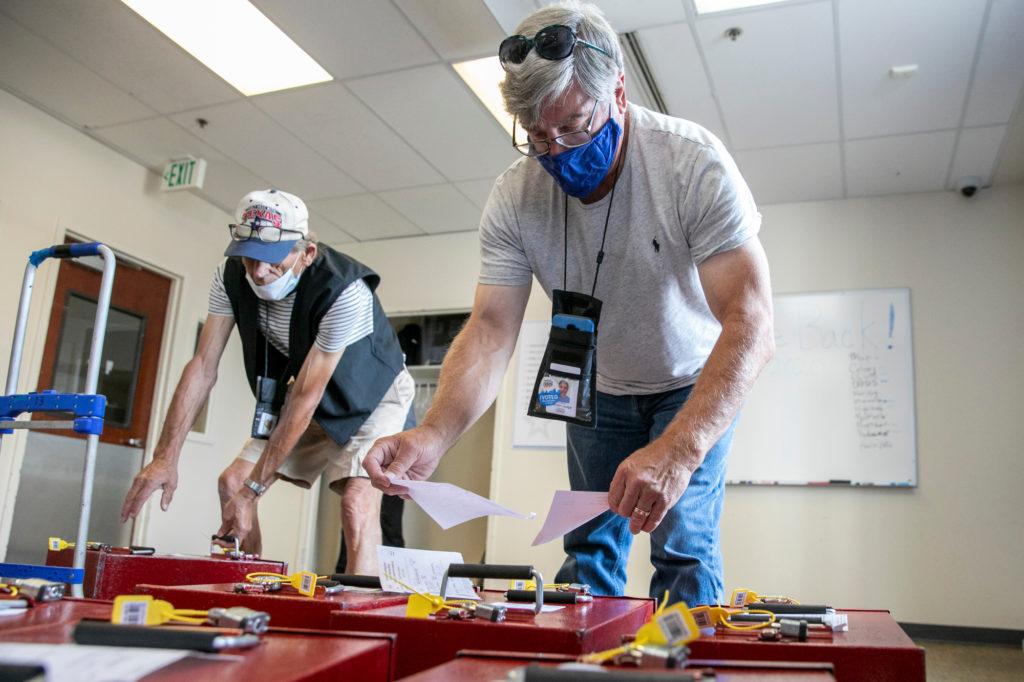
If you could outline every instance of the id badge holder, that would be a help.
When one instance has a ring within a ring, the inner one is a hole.
[[[554,290],[552,324],[547,346],[536,379],[528,412],[529,416],[558,420],[589,427],[596,426],[596,343],[601,301],[585,294],[560,290]]]
[[[277,381],[271,377],[257,376],[257,400],[252,424],[251,437],[264,440],[268,440],[277,422],[279,410],[276,406]]]

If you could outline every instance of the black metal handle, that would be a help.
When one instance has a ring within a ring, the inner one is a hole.
[[[381,589],[381,582],[379,576],[352,574],[330,574],[330,579],[346,586],[355,587],[372,588]]]
[[[224,633],[216,630],[191,630],[125,625],[117,625],[102,621],[81,621],[73,630],[73,641],[85,645],[164,648],[171,649],[183,649],[213,652],[218,650],[215,646],[215,639]]]
[[[543,599],[544,603],[560,604],[575,604],[579,602],[577,593],[572,592],[544,590],[543,593]],[[536,590],[508,590],[505,594],[507,600],[514,602],[535,602],[536,598]]]
[[[771,611],[776,614],[824,614],[828,612],[829,607],[822,605],[809,605],[786,603],[767,603],[755,602],[757,603],[746,604],[747,608]]]
[[[533,566],[523,565],[483,564],[461,564],[453,563],[448,567],[448,578],[512,579],[531,579],[535,572]]]

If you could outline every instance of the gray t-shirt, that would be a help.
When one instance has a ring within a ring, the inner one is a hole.
[[[757,234],[761,220],[752,196],[729,153],[715,136],[695,123],[667,116],[630,104],[631,126],[625,160],[614,193],[589,206],[570,196],[568,203],[567,289],[590,294],[608,206],[612,200],[605,253],[594,295],[603,301],[597,348],[598,390],[616,395],[651,394],[694,384],[722,329],[708,308],[696,266],[714,254],[733,249]],[[535,275],[547,294],[563,287],[563,229],[565,195],[535,159],[518,159],[495,182],[481,220],[481,284],[526,285]]]

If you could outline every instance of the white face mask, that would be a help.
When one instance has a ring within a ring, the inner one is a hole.
[[[255,283],[247,272],[246,279],[256,295],[262,300],[271,301],[276,301],[281,300],[288,296],[297,286],[299,279],[299,275],[295,274],[294,267],[288,270],[275,280],[265,285],[259,285]]]

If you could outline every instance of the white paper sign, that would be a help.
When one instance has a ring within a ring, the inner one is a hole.
[[[608,492],[570,491],[561,490],[555,492],[547,517],[540,531],[534,540],[532,546],[544,544],[562,536],[596,517],[605,511],[609,511]]]
[[[410,497],[436,522],[445,530],[475,518],[491,515],[508,516],[525,520],[534,519],[535,513],[524,514],[511,510],[477,494],[449,483],[399,479],[389,472],[388,477],[395,484],[405,489]]]
[[[451,563],[464,563],[461,553],[390,547],[381,545],[378,549],[381,585],[383,590],[398,593],[411,593],[406,585],[416,591],[431,594],[439,594],[443,576]],[[466,578],[453,578],[449,581],[446,598],[479,599],[470,580]]]
[[[561,421],[528,416],[527,414],[536,378],[546,346],[551,325],[545,321],[529,321],[523,323],[518,340],[518,362],[516,381],[515,415],[513,425],[513,447],[524,447],[564,449],[566,445],[565,423]]]
[[[0,662],[9,664],[40,665],[46,668],[46,682],[80,682],[85,679],[94,682],[133,682],[189,655],[190,651],[178,650],[66,644],[0,643]]]

